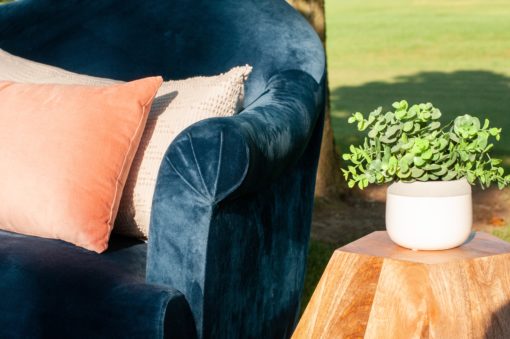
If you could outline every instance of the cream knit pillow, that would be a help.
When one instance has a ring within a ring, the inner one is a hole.
[[[214,117],[231,116],[239,111],[242,105],[244,94],[244,83],[251,71],[251,67],[247,65],[234,68],[227,72],[216,76],[191,78],[183,80],[164,82],[160,88],[150,111],[146,127],[124,188],[115,225],[114,232],[139,238],[146,238],[148,234],[152,200],[159,168],[165,152],[175,137],[188,126],[203,119]],[[74,73],[14,56],[0,49],[0,80],[9,80],[19,82],[100,85],[108,85],[119,81],[88,76]]]

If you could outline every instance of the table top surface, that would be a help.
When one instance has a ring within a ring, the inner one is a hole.
[[[386,231],[376,231],[336,250],[341,251],[386,258],[395,260],[413,262],[425,264],[436,264],[459,260],[465,260],[510,253],[510,243],[506,242],[484,232],[473,232],[470,237],[464,244],[459,247],[447,250],[435,251],[415,251],[401,247],[392,242]]]

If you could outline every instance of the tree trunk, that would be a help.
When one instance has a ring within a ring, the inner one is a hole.
[[[340,174],[340,159],[336,152],[334,142],[333,131],[331,125],[329,91],[329,86],[326,78],[327,91],[326,106],[324,129],[322,140],[315,191],[315,196],[319,198],[339,198],[346,190]],[[324,47],[326,47],[326,36],[324,0],[286,0],[305,17],[314,28],[323,42]]]

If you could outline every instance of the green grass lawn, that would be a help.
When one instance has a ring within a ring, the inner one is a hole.
[[[327,46],[332,106],[332,119],[336,142],[341,150],[358,138],[346,120],[350,114],[357,111],[368,112],[381,105],[389,109],[393,101],[404,98],[413,103],[430,101],[449,118],[459,114],[469,113],[489,117],[494,124],[503,128],[503,139],[495,149],[498,155],[507,157],[507,165],[510,165],[510,3],[506,0],[390,0],[386,1],[372,0],[359,1],[351,0],[326,0]]]
[[[389,108],[393,101],[404,98],[413,103],[430,101],[440,108],[448,119],[460,114],[469,113],[489,118],[494,125],[503,128],[502,140],[495,148],[497,155],[503,157],[510,169],[510,2],[506,0],[386,0],[326,0],[327,46],[332,107],[332,121],[337,145],[340,151],[349,143],[357,141],[359,137],[347,123],[347,116],[357,111],[366,113],[381,105]],[[335,247],[318,241],[312,241],[302,304],[306,305]],[[510,242],[510,226],[494,234]]]

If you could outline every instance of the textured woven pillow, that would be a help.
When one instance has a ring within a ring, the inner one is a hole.
[[[0,228],[19,233],[63,240],[99,253],[106,249],[118,208],[124,184],[143,132],[151,104],[162,82],[162,77],[153,77],[122,84],[100,86],[16,83],[8,81],[0,81]]]
[[[175,137],[184,129],[194,123],[203,119],[214,117],[230,116],[238,112],[242,105],[244,94],[244,83],[251,71],[251,66],[236,67],[225,73],[217,76],[188,78],[184,80],[164,82],[160,88],[152,106],[144,133],[125,186],[115,226],[114,232],[145,239],[148,233],[152,201],[158,170],[166,150]],[[79,84],[89,84],[104,85],[118,82],[113,80],[88,76],[74,73],[14,56],[0,49],[0,79],[25,82]]]

